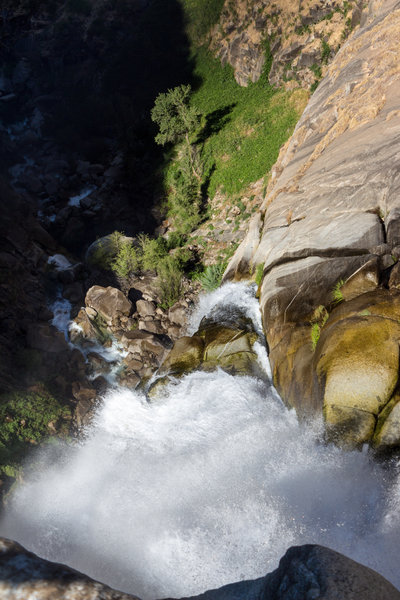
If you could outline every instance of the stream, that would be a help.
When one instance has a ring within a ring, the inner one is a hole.
[[[274,569],[289,546],[314,542],[329,546],[375,569],[400,588],[399,554],[400,550],[400,481],[398,464],[385,465],[375,462],[368,451],[346,452],[322,442],[322,422],[299,424],[295,412],[287,409],[268,382],[249,377],[236,377],[219,370],[212,373],[196,372],[169,386],[160,400],[149,403],[143,393],[111,387],[83,439],[75,445],[67,444],[46,448],[35,465],[28,465],[24,482],[12,494],[0,524],[0,534],[18,541],[43,557],[67,564],[111,586],[136,594],[143,599],[188,596],[238,580],[259,577]],[[229,312],[233,305],[241,307],[253,321],[257,331],[262,332],[258,304],[251,289],[244,284],[228,284],[201,299],[190,328],[194,332],[202,316],[212,311]],[[257,352],[268,377],[268,362],[262,337]]]

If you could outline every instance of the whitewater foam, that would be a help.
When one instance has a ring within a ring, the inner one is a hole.
[[[321,543],[346,554],[378,570],[399,587],[398,557],[400,549],[400,484],[397,467],[389,470],[373,461],[368,452],[345,452],[322,443],[322,422],[299,425],[294,412],[286,409],[266,382],[249,377],[234,377],[220,370],[213,373],[194,373],[167,388],[162,400],[149,404],[143,394],[126,390],[113,390],[106,396],[84,440],[78,445],[48,449],[16,490],[1,522],[0,533],[15,539],[45,557],[68,564],[108,584],[146,598],[187,596],[245,578],[255,578],[273,569],[290,544]],[[248,288],[231,284],[203,301],[195,320],[218,304],[229,310],[231,299],[237,297],[250,315],[257,305]]]

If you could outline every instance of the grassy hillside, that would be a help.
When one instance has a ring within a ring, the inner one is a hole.
[[[193,95],[193,102],[204,115],[204,128],[199,137],[202,144],[202,154],[205,166],[205,176],[208,181],[207,192],[211,198],[219,187],[227,194],[237,194],[251,182],[257,180],[268,172],[276,160],[280,147],[290,136],[306,103],[308,96],[307,92],[299,89],[293,92],[274,89],[268,84],[266,72],[257,83],[252,83],[247,87],[240,87],[234,79],[232,68],[228,65],[222,68],[220,62],[212,57],[204,48],[199,48],[194,54],[195,74],[201,83]]]

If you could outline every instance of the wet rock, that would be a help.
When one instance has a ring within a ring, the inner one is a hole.
[[[194,335],[193,337],[187,336],[182,337],[176,341],[173,347],[163,362],[159,370],[159,374],[166,373],[170,373],[176,375],[181,375],[191,372],[199,367],[203,359],[204,345],[203,339],[199,336]]]
[[[98,336],[98,332],[96,328],[89,317],[87,313],[88,308],[86,309],[81,309],[78,314],[75,318],[73,322],[73,327],[70,328],[70,336],[71,342],[75,344],[80,342],[82,338],[85,339],[89,339],[95,341]],[[97,312],[92,309],[91,309],[96,316]]]
[[[79,402],[84,401],[91,403],[95,400],[96,396],[96,390],[87,384],[79,381],[72,382],[72,394],[75,400]]]
[[[165,388],[173,382],[172,378],[168,376],[158,377],[158,379],[152,383],[147,391],[147,396],[150,401],[155,401],[164,396],[165,394]]]
[[[291,138],[283,148],[273,169],[265,198],[260,206],[258,222],[254,217],[251,231],[231,260],[226,273],[229,278],[250,278],[257,265],[263,265],[263,279],[260,291],[260,303],[275,385],[286,403],[302,414],[324,411],[330,430],[345,444],[359,445],[367,441],[384,439],[385,405],[389,406],[398,382],[398,348],[400,340],[396,259],[400,237],[400,210],[398,206],[397,148],[400,117],[398,62],[394,61],[400,10],[389,2],[371,4],[365,27],[356,31],[332,61],[327,75],[313,95]],[[389,439],[395,439],[394,425],[397,409],[393,408],[393,426]],[[283,57],[287,50],[286,44],[280,51]],[[327,312],[329,320],[321,318]]]

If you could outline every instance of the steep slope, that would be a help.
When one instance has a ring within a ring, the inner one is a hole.
[[[354,34],[340,51],[328,69],[326,76],[311,99],[292,137],[282,150],[272,173],[267,193],[258,213],[251,222],[248,235],[228,266],[226,277],[244,278],[258,265],[263,265],[264,274],[260,294],[260,302],[270,351],[275,383],[283,398],[303,414],[323,409],[332,434],[348,444],[361,444],[369,440],[382,449],[400,444],[398,392],[399,297],[399,236],[398,161],[400,133],[399,77],[397,33],[400,21],[400,3],[389,1],[373,3],[364,27]]]

